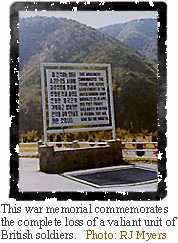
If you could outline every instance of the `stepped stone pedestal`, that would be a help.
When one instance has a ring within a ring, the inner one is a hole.
[[[99,146],[88,148],[72,148],[56,150],[52,147],[44,145],[39,145],[40,170],[41,171],[47,173],[61,173],[69,171],[80,170],[95,168],[99,168],[103,167],[121,165],[125,164],[123,160],[122,153],[121,144],[120,140],[112,140],[107,142],[107,145],[103,146]]]

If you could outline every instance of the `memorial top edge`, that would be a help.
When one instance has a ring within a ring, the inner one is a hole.
[[[86,67],[84,66],[89,67],[110,67],[111,65],[112,64],[102,63],[56,63],[52,62],[48,63],[44,62],[46,63],[41,63],[41,67],[52,66],[56,66],[58,67],[63,66],[67,66],[65,67],[69,66],[80,67]]]

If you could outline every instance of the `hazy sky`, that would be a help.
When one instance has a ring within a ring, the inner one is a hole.
[[[157,17],[157,11],[20,11],[20,17],[28,17],[41,16],[45,16],[52,17],[50,16],[59,17],[73,19],[79,22],[95,28],[99,28],[100,27],[109,25],[119,23],[127,22],[131,20],[146,18],[152,18],[156,19]]]

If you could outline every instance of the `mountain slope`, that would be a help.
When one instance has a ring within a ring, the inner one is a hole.
[[[71,56],[80,50],[84,47],[87,48],[97,41],[102,39],[105,35],[101,33],[92,28],[69,19],[50,17],[52,18],[44,17],[32,17],[30,18],[25,18],[21,19],[20,24],[20,51],[21,63],[22,65],[27,64],[31,57],[34,55],[44,51],[44,49],[49,50],[50,48],[50,53],[47,54],[53,59],[55,58],[58,59],[64,59],[70,55]],[[58,49],[57,58],[56,55],[56,47]],[[105,37],[107,40],[112,39],[109,37]],[[90,35],[87,34],[90,32]],[[87,50],[83,50],[87,52]]]
[[[116,24],[100,28],[100,31],[121,41],[127,45],[131,48],[133,48],[137,51],[149,58],[150,60],[155,61],[157,60],[157,21],[154,19],[142,19],[140,20],[134,20],[127,23]]]
[[[25,131],[35,129],[41,132],[42,128],[41,95],[40,84],[40,62],[74,62],[105,63],[111,63],[112,67],[113,87],[115,103],[116,125],[128,129],[135,129],[135,131],[147,128],[153,130],[156,128],[156,91],[157,81],[155,72],[153,68],[150,64],[144,62],[140,56],[120,42],[92,28],[72,20],[60,18],[56,19],[38,17],[38,18],[21,19],[20,24],[20,56],[22,71],[21,69],[20,88],[20,125],[21,131]],[[44,21],[48,23],[48,27],[43,35],[39,34],[37,30],[41,30],[44,25]],[[152,107],[146,112],[143,104],[149,107],[152,103]],[[33,37],[33,41],[29,42],[28,33]],[[53,31],[49,24],[54,25],[54,21],[56,26]],[[134,106],[134,116],[130,115]],[[141,102],[139,103],[136,101],[138,98]],[[38,20],[38,25],[35,24]],[[25,26],[23,23],[25,20]]]

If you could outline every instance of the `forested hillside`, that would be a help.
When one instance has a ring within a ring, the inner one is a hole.
[[[132,48],[144,55],[152,61],[157,63],[157,37],[158,39],[157,30],[157,20],[155,19],[142,19],[140,20],[135,20],[125,23],[110,25],[99,29],[100,31],[121,41],[127,45],[128,45],[128,47]]]
[[[71,62],[106,63],[111,63],[112,68],[113,88],[115,106],[116,126],[134,132],[138,132],[147,129],[151,131],[155,131],[157,127],[157,81],[156,72],[151,64],[144,59],[140,54],[129,48],[124,44],[116,39],[102,32],[72,20],[61,18],[34,17],[20,19],[20,25],[19,29],[20,37],[20,65],[21,69],[20,74],[20,133],[34,129],[38,131],[42,131],[41,87],[40,84],[40,62]]]

